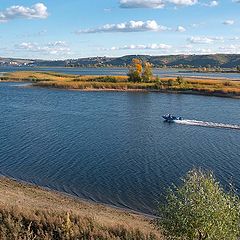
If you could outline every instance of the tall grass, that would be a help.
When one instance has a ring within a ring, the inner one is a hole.
[[[28,240],[32,239],[39,240],[75,240],[79,239],[92,240],[115,240],[119,239],[126,240],[148,240],[163,239],[161,233],[149,222],[153,219],[122,210],[116,209],[98,204],[88,202],[62,194],[24,183],[15,181],[7,178],[0,177],[0,240]]]
[[[126,240],[151,240],[158,239],[157,236],[152,233],[146,234],[137,229],[127,228],[117,224],[111,227],[109,226],[99,225],[92,217],[83,217],[67,212],[60,213],[52,211],[37,210],[33,211],[22,211],[16,207],[9,209],[2,207],[0,209],[0,240],[28,240],[32,239],[39,240],[66,240],[81,239],[92,240],[96,239],[101,240],[117,240],[121,239]]]
[[[35,82],[35,86],[49,87],[69,89],[73,89],[92,90],[96,89],[107,90],[136,90],[159,91],[165,91],[186,92],[188,93],[192,91],[192,93],[222,96],[240,96],[240,82],[238,81],[223,80],[209,79],[205,79],[181,78],[181,81],[178,81],[178,78],[174,79],[164,78],[159,79],[159,77],[153,78],[148,82],[128,82],[127,76],[82,76],[48,72],[14,72],[16,73],[11,73],[4,77],[4,79],[8,78],[10,80],[22,80]]]

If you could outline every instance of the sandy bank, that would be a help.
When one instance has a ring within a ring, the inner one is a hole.
[[[53,191],[44,189],[40,187],[20,182],[1,176],[0,179],[0,209],[9,209],[17,207],[21,211],[32,211],[43,210],[49,212],[59,213],[68,212],[84,217],[91,217],[97,224],[105,226],[106,228],[113,227],[117,225],[120,225],[127,229],[139,229],[145,234],[154,233],[157,237],[157,239],[161,239],[161,236],[150,222],[152,220],[148,217],[145,217],[138,214],[105,206],[100,204],[92,203],[73,197]]]

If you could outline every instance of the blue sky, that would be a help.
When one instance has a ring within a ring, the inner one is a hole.
[[[0,7],[0,57],[40,58],[45,59],[64,59],[97,56],[120,56],[130,54],[164,55],[169,54],[201,54],[224,53],[240,53],[240,0],[142,0],[56,0],[45,0],[41,1],[35,0],[1,0]]]

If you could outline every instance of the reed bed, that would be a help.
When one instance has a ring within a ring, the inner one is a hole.
[[[181,82],[173,78],[162,78],[160,79],[157,77],[148,82],[129,82],[127,76],[89,76],[73,75],[50,72],[36,72],[26,71],[24,72],[16,72],[3,76],[4,79],[16,81],[30,81],[34,83],[34,86],[47,87],[78,90],[106,90],[129,91],[146,91],[173,92],[188,93],[217,96],[236,97],[240,97],[240,81],[233,81],[221,79],[205,79],[181,78]]]

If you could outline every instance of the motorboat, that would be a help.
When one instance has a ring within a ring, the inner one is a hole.
[[[176,117],[176,116],[169,114],[165,114],[167,115],[162,116],[166,122],[173,122],[177,120],[183,120],[183,118],[181,117]]]

